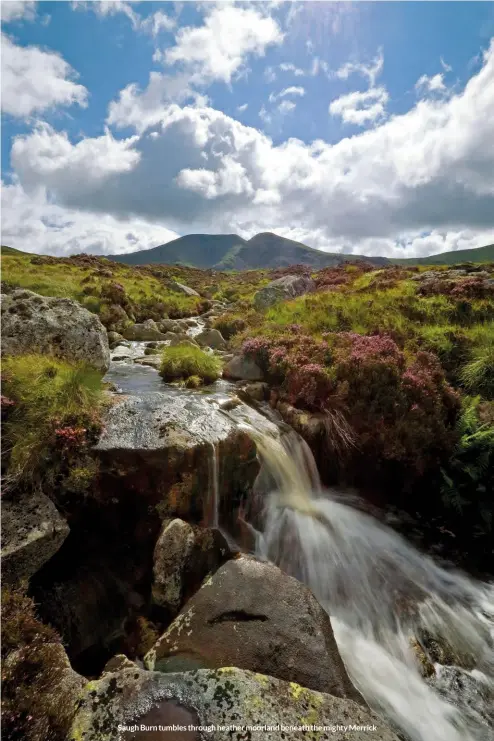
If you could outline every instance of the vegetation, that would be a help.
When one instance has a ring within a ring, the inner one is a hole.
[[[101,425],[99,416],[104,397],[100,374],[91,367],[46,356],[33,354],[6,358],[3,363],[2,377],[3,381],[2,414],[4,418],[3,431],[3,451],[8,467],[8,480],[11,485],[39,485],[45,483],[55,486],[62,485],[66,491],[83,492],[95,476],[95,464],[90,452],[90,445],[96,441]]]
[[[198,380],[203,383],[211,383],[219,378],[222,366],[220,360],[216,356],[207,353],[191,344],[183,344],[163,349],[160,374],[165,381],[184,380],[187,386],[193,388],[198,386]]]

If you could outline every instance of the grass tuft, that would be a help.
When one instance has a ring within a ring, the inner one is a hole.
[[[160,374],[165,381],[185,380],[195,376],[206,383],[211,383],[218,379],[221,374],[222,365],[220,360],[216,356],[207,353],[197,347],[190,345],[180,345],[178,346],[165,348],[162,354],[162,360],[160,370]]]

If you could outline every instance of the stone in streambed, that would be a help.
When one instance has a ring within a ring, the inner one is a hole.
[[[242,356],[234,356],[223,369],[223,377],[234,380],[262,381],[264,376],[262,371],[256,363],[252,359]]]

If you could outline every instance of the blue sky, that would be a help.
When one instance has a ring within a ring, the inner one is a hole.
[[[242,2],[173,3],[141,2],[22,2],[2,1],[2,242],[25,250],[58,254],[80,252],[111,253],[150,248],[186,232],[238,233],[247,238],[260,231],[272,231],[325,250],[396,256],[421,255],[494,243],[494,4],[471,2]]]

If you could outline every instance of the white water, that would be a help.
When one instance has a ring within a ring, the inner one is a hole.
[[[219,528],[219,465],[217,448],[215,442],[210,442],[211,454],[209,460],[209,519],[208,526],[214,528]]]
[[[490,712],[489,698],[482,703],[481,693],[494,693],[494,586],[475,581],[458,571],[446,571],[406,542],[402,537],[350,504],[336,493],[322,490],[313,456],[304,441],[295,433],[284,436],[271,435],[245,426],[256,442],[262,465],[262,474],[272,487],[264,512],[264,524],[258,536],[257,552],[308,585],[331,616],[335,636],[350,677],[372,708],[387,718],[412,741],[488,741],[494,734],[481,716]],[[420,636],[425,629],[438,641],[447,641],[456,655],[467,658],[469,672],[456,672],[463,684],[455,693],[449,678],[454,670],[436,665],[436,678],[428,682],[422,677],[410,639]]]

